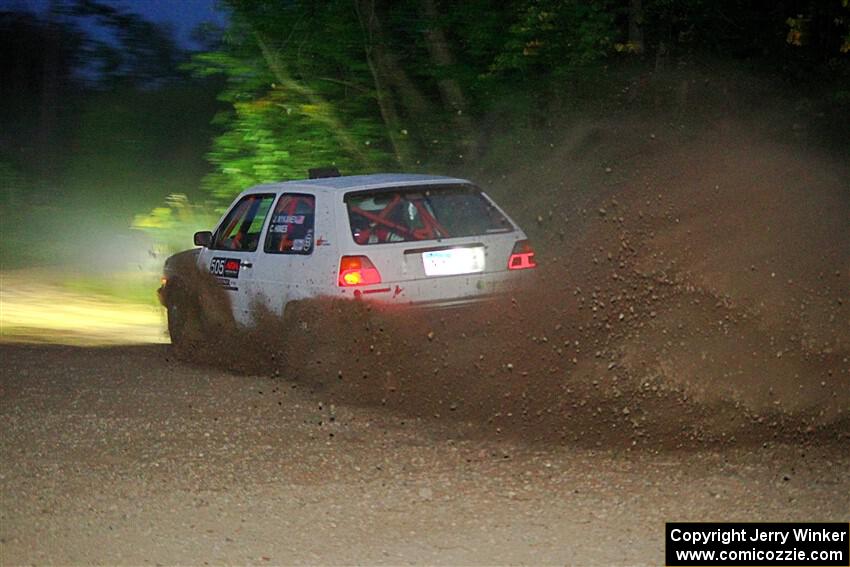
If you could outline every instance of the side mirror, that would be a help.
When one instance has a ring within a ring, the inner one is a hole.
[[[194,234],[194,243],[196,246],[209,247],[212,239],[212,233],[209,231],[199,231]]]

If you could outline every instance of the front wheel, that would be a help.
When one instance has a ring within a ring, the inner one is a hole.
[[[190,338],[191,331],[200,325],[198,303],[181,285],[175,285],[168,291],[166,305],[168,329],[172,344],[177,347],[183,344]]]
[[[185,335],[187,321],[186,320],[185,309],[176,303],[170,303],[167,307],[167,314],[168,330],[172,344],[176,345],[182,341]]]

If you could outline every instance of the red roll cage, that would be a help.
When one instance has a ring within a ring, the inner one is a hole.
[[[389,242],[389,237],[392,232],[404,235],[411,240],[425,240],[439,238],[446,238],[450,236],[447,230],[438,222],[425,205],[421,197],[413,199],[403,199],[400,194],[396,194],[386,206],[378,213],[367,211],[358,206],[350,205],[349,210],[375,224],[355,235],[355,241],[359,244],[364,244],[368,242],[373,230],[378,239],[378,243]],[[389,217],[403,201],[411,202],[416,209],[423,224],[423,228],[413,229],[393,221]]]

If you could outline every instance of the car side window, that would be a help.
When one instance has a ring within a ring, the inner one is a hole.
[[[213,237],[211,248],[217,250],[256,251],[260,238],[263,224],[274,199],[274,195],[268,194],[250,195],[243,197],[227,216]]]
[[[272,215],[264,247],[265,252],[275,254],[291,254],[308,255],[312,253],[314,244],[315,201],[314,195],[289,193],[281,195]]]

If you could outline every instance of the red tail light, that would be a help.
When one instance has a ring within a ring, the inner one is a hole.
[[[508,263],[508,270],[516,270],[534,268],[537,266],[534,257],[535,253],[532,246],[528,240],[518,240],[514,247]]]
[[[381,282],[381,277],[379,272],[372,263],[366,256],[342,256],[340,263],[338,281],[338,285],[342,287],[348,287],[377,284]]]

